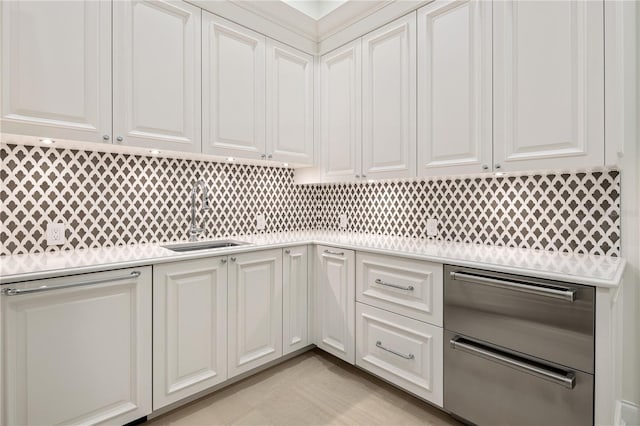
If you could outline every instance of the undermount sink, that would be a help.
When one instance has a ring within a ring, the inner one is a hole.
[[[186,252],[200,250],[212,249],[225,248],[244,245],[249,243],[239,241],[231,240],[216,240],[214,241],[208,241],[188,243],[181,243],[161,246],[164,248],[177,252]]]

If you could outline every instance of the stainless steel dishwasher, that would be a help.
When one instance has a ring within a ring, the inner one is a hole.
[[[444,311],[445,344],[444,355],[444,408],[461,419],[480,425],[593,425],[595,293],[592,287],[445,265]]]

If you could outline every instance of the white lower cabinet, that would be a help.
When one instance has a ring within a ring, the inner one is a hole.
[[[360,303],[356,303],[357,325],[356,365],[404,389],[440,407],[443,403],[443,332],[442,328]]]
[[[2,304],[3,336],[2,354],[3,364],[3,425],[94,424],[125,424],[152,413],[151,391],[152,381],[151,355],[152,276],[151,267],[135,268],[41,280],[3,286]]]
[[[308,333],[308,250],[306,245],[284,249],[283,264],[283,355],[290,353],[305,347],[309,344]]]
[[[229,257],[228,327],[228,374],[230,378],[276,359],[282,356],[282,249],[236,254]]]
[[[154,266],[153,319],[154,328],[153,355],[153,406],[155,410],[204,390],[222,382],[227,379],[227,257],[215,257],[188,261],[171,263]]]
[[[320,245],[316,245],[316,279],[314,289],[314,331],[315,344],[321,349],[347,362],[354,364],[355,359],[355,251]]]

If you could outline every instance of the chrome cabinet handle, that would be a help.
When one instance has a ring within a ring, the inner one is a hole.
[[[123,141],[123,137],[121,136],[119,136],[115,139],[119,142],[122,142]]]
[[[267,157],[269,159],[271,159],[273,157],[272,154],[268,154]]]
[[[383,350],[391,353],[400,357],[404,359],[411,360],[415,358],[414,354],[410,354],[406,355],[383,346],[381,341],[377,341],[375,346]]]
[[[468,353],[529,374],[552,382],[568,389],[573,389],[575,385],[575,374],[572,372],[568,372],[564,375],[511,357],[489,349],[476,345],[471,342],[464,342],[458,337],[450,340],[450,344],[453,349]]]
[[[563,300],[570,302],[574,302],[576,298],[576,289],[561,287],[544,287],[531,284],[508,281],[499,279],[473,275],[457,272],[451,272],[450,275],[453,280],[463,281],[471,283],[531,294]]]
[[[356,178],[360,178],[360,175],[358,174],[355,175]]]
[[[482,167],[483,170],[488,170],[489,168],[490,167],[486,164],[483,164]]]
[[[285,254],[287,254],[287,255],[291,253],[291,252],[288,248],[286,251],[285,249]]]
[[[391,283],[389,283],[385,282],[378,278],[378,279],[375,280],[375,283],[381,285],[385,286],[399,289],[408,291],[412,291],[414,290],[414,286],[403,286]]]
[[[108,134],[104,134],[106,135],[102,135],[104,136],[102,137],[104,141],[106,141],[110,140],[110,136]]]
[[[261,157],[263,159],[267,158],[266,157],[266,154],[261,154],[260,158]]]
[[[230,257],[230,259],[232,262],[236,262],[236,257]]]
[[[344,252],[337,252],[329,250],[324,250],[324,253],[334,255],[340,256],[344,256]]]
[[[138,271],[132,271],[129,275],[117,277],[113,277],[81,282],[54,286],[43,286],[35,288],[22,289],[12,288],[6,288],[2,289],[1,293],[7,296],[12,296],[24,294],[36,293],[67,288],[78,287],[101,284],[110,282],[130,279],[139,277],[142,273]]]
[[[222,265],[223,264],[227,263],[227,259],[226,258],[222,258],[221,261]]]
[[[501,165],[497,163],[496,165],[495,163],[495,168],[498,169],[502,168],[501,167]]]

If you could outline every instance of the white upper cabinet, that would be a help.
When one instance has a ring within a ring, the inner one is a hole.
[[[361,94],[361,40],[359,39],[322,57],[320,66],[321,90],[321,141],[323,180],[329,182],[353,180],[360,177],[361,171],[361,113],[362,109]]]
[[[590,167],[604,165],[604,92],[603,5],[601,1],[502,1],[493,3],[494,142],[494,167],[506,171],[517,170]]]
[[[188,152],[201,152],[201,49],[201,9],[184,2],[155,0],[151,1],[113,1],[114,32],[113,59],[113,92],[114,106],[113,125],[114,143],[128,145]]]
[[[14,1],[2,2],[2,48],[1,131],[5,133],[96,142],[109,141],[111,132],[111,2],[85,1],[52,2]]]
[[[224,19],[203,11],[202,70],[203,152],[209,154],[259,159],[264,154],[265,140],[265,37],[259,34]]]
[[[314,158],[313,110],[314,104],[314,61],[313,56],[299,51],[276,41],[267,38],[266,47],[266,110],[267,114],[266,127],[266,154],[268,159],[272,160],[299,164],[312,165]]]
[[[412,13],[362,37],[362,177],[371,178],[398,178],[415,176],[416,172],[415,150],[416,144],[416,14]]]
[[[432,2],[418,11],[418,125],[418,175],[430,175],[476,173],[488,170],[491,166],[492,155],[491,30],[491,3],[477,0],[463,1],[447,1]]]

